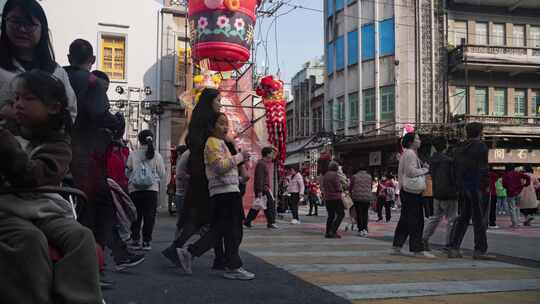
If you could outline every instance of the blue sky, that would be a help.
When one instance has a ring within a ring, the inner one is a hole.
[[[301,67],[305,62],[313,58],[323,55],[323,47],[324,43],[323,36],[324,32],[323,13],[298,8],[285,15],[278,18],[277,25],[279,64],[281,72],[281,79],[288,83],[294,75]],[[268,36],[269,73],[276,74],[277,70],[274,31],[273,24]],[[289,2],[292,5],[296,4],[315,9],[322,10],[324,1],[320,0],[293,0]],[[266,34],[273,18],[274,17],[262,19],[262,35],[257,32],[257,39],[266,40]],[[263,66],[265,61],[265,47],[261,44],[258,49],[257,58],[259,68]],[[276,15],[286,13],[292,7],[283,5]],[[261,23],[261,18],[256,21]]]

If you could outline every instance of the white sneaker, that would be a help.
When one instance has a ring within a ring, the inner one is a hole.
[[[400,247],[392,247],[390,254],[393,255],[403,255],[403,252],[402,252]]]
[[[361,231],[363,232],[363,236],[366,237],[368,237],[368,231],[366,230]]]
[[[291,224],[296,225],[302,223],[298,220],[294,219],[291,221]]]
[[[181,267],[187,275],[188,274],[192,274],[192,256],[190,252],[187,249],[183,248],[177,248],[178,257],[180,261]]]
[[[279,229],[279,226],[278,225],[274,223],[275,224],[271,224],[266,227],[269,229]]]
[[[226,270],[224,274],[223,275],[224,278],[235,280],[250,280],[255,279],[255,274],[251,273],[240,267],[236,269],[232,270]]]
[[[495,226],[489,226],[488,229],[499,229],[499,226],[497,225],[493,225]]]
[[[432,259],[436,258],[436,256],[430,253],[425,251],[420,251],[422,252],[415,252],[413,255],[416,257],[423,258],[427,258]]]

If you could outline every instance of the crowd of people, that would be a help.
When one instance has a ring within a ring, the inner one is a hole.
[[[3,275],[0,281],[3,300],[10,303],[103,303],[101,288],[113,284],[104,278],[103,251],[107,248],[111,251],[116,271],[135,266],[144,261],[144,254],[138,249],[149,250],[156,213],[158,184],[166,178],[163,159],[155,149],[152,131],[146,130],[139,132],[139,149],[130,153],[123,139],[125,124],[122,114],[110,114],[107,93],[109,79],[103,71],[90,71],[95,62],[92,45],[87,40],[77,39],[71,43],[67,57],[70,65],[62,68],[55,60],[46,14],[36,0],[8,0],[2,12],[0,43],[0,152],[2,159],[0,166],[0,265]],[[143,222],[143,243],[135,251],[127,247],[139,241],[141,222]],[[70,185],[81,191],[70,190]]]
[[[36,0],[8,0],[2,13],[0,41],[0,239],[0,259],[2,298],[8,303],[102,303],[101,287],[113,284],[104,277],[103,250],[109,249],[117,271],[136,266],[145,260],[144,251],[151,251],[160,185],[168,179],[163,158],[155,148],[153,131],[143,129],[138,135],[138,148],[131,152],[124,141],[125,121],[121,114],[111,114],[107,94],[109,82],[106,73],[90,70],[95,62],[94,50],[88,41],[76,38],[69,47],[69,66],[63,68],[56,63],[49,36],[47,17]],[[189,123],[186,144],[177,149],[175,198],[177,209],[176,231],[171,244],[161,253],[167,260],[188,274],[192,273],[192,261],[213,249],[215,257],[211,268],[221,272],[224,278],[236,280],[252,280],[256,275],[245,270],[239,253],[244,227],[251,228],[260,211],[264,211],[267,228],[276,230],[276,212],[281,216],[289,208],[293,225],[301,224],[299,206],[304,201],[309,204],[309,216],[319,216],[319,206],[324,205],[328,213],[324,238],[341,238],[340,228],[347,211],[355,219],[360,237],[368,237],[369,210],[374,206],[380,221],[390,222],[393,209],[400,207],[400,217],[395,232],[392,253],[399,254],[408,237],[410,250],[417,257],[432,258],[429,240],[444,216],[449,222],[445,247],[450,258],[461,258],[460,247],[472,217],[475,237],[474,259],[489,259],[486,232],[487,226],[496,227],[496,215],[510,214],[513,228],[519,225],[519,208],[525,217],[523,225],[530,225],[537,211],[540,183],[528,167],[525,171],[489,172],[487,159],[488,149],[481,139],[482,124],[468,124],[466,144],[449,148],[445,137],[437,137],[433,143],[436,153],[423,160],[417,153],[422,144],[418,134],[409,133],[404,136],[397,175],[389,174],[376,180],[363,168],[354,168],[355,173],[347,177],[337,160],[321,167],[319,176],[309,178],[294,166],[288,167],[279,189],[273,189],[275,148],[263,147],[251,177],[246,167],[252,155],[236,146],[234,139],[230,137],[228,116],[221,112],[220,90],[208,88],[202,91]],[[242,202],[248,182],[252,182],[255,199],[250,210],[245,215]],[[59,186],[70,185],[80,190],[76,206],[64,196]],[[55,248],[60,254],[54,260],[50,249]]]
[[[416,256],[426,258],[435,258],[431,252],[430,239],[443,219],[448,221],[443,250],[452,258],[461,257],[460,249],[463,238],[472,219],[475,237],[474,259],[489,259],[494,258],[486,253],[488,249],[486,234],[486,230],[500,228],[496,223],[497,215],[510,215],[512,228],[522,226],[530,226],[538,210],[538,198],[540,191],[540,182],[530,166],[518,167],[510,164],[505,171],[490,170],[488,163],[488,148],[482,140],[483,125],[478,123],[471,123],[466,126],[467,139],[464,143],[449,145],[448,140],[445,136],[438,136],[428,143],[423,144],[418,134],[412,133],[405,134],[402,140],[403,152],[400,156],[397,176],[391,173],[375,179],[368,173],[367,168],[356,168],[354,173],[348,177],[344,175],[340,165],[335,160],[321,170],[319,178],[314,180],[305,177],[305,182],[311,185],[305,194],[317,197],[316,190],[320,184],[322,201],[328,212],[326,231],[326,238],[341,238],[338,230],[347,210],[351,218],[356,222],[359,236],[368,237],[368,222],[370,209],[377,213],[377,222],[383,221],[383,208],[386,222],[391,220],[393,210],[400,208],[400,216],[394,235],[392,253],[401,255],[404,242],[409,238],[409,250]],[[297,223],[296,196],[290,195],[293,223]],[[285,184],[292,182],[297,170],[292,170]],[[430,151],[432,147],[435,152],[420,156],[420,148]],[[518,220],[520,211],[524,217],[523,223]],[[293,186],[289,191],[294,193],[297,187]],[[310,199],[310,215],[313,209]],[[352,199],[353,204],[346,203]]]

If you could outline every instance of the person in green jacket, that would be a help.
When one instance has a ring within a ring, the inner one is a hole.
[[[496,182],[495,184],[497,200],[497,214],[500,215],[506,215],[508,214],[507,193],[507,192],[502,183],[502,178],[499,178]]]

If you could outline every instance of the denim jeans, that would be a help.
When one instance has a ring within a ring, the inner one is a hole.
[[[507,197],[497,197],[497,211],[506,215],[509,214],[508,204],[507,201]]]
[[[512,226],[517,226],[519,222],[519,208],[517,207],[518,201],[518,197],[508,197],[507,200],[510,211]]]

